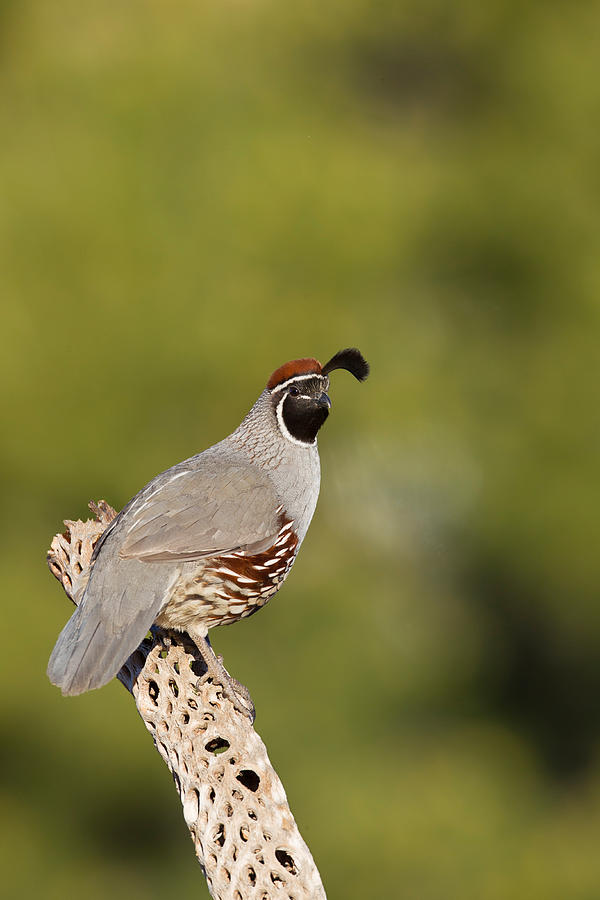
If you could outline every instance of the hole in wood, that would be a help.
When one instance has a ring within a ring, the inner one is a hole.
[[[195,659],[190,663],[190,667],[193,673],[198,677],[202,677],[206,674],[207,670],[206,663],[205,665],[204,660],[200,658],[201,659]]]
[[[225,739],[219,736],[209,741],[205,745],[205,749],[209,752],[217,755],[226,751],[230,747],[230,743]]]
[[[244,769],[236,776],[238,781],[252,792],[256,792],[260,784],[260,779],[256,772],[252,770]]]
[[[275,851],[275,855],[278,861],[282,866],[284,868],[292,874],[297,875],[297,869],[293,858],[286,850],[282,849],[278,849]]]

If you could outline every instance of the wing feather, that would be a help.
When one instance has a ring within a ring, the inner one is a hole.
[[[137,559],[145,561],[194,560],[219,552],[252,548],[277,534],[280,526],[280,502],[270,478],[259,470],[240,463],[217,466],[209,459],[205,464],[182,470],[178,466],[154,480],[127,510],[122,526],[124,536],[119,553],[121,559]]]

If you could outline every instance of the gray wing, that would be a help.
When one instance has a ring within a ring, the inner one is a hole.
[[[204,465],[191,468],[175,467],[149,484],[137,502],[127,510],[125,535],[120,551],[121,558],[150,561],[193,560],[219,552],[257,547],[277,534],[280,527],[280,502],[270,477],[250,465],[231,462],[219,465],[209,457]]]
[[[217,464],[208,453],[174,467],[153,480],[127,505],[103,535],[96,548],[91,575],[80,604],[58,638],[48,666],[48,677],[67,694],[76,694],[103,685],[113,678],[142,640],[165,603],[185,561],[236,549],[259,549],[273,540],[279,529],[279,500],[268,477],[245,463]]]

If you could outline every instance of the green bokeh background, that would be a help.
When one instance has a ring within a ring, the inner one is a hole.
[[[1,704],[3,890],[7,897],[152,898],[207,895],[172,783],[125,691],[117,685],[66,701],[45,679],[46,659],[71,608],[44,566],[45,549],[64,518],[85,517],[87,499],[103,498],[119,507],[157,472],[216,441],[235,427],[277,365],[299,355],[327,358],[341,347],[357,344],[373,365],[366,386],[339,372],[332,385],[333,413],[320,439],[323,479],[320,507],[285,590],[257,617],[213,636],[230,670],[250,687],[258,709],[257,723],[332,898],[409,898],[419,900],[596,900],[600,895],[600,626],[598,336],[600,273],[600,82],[597,47],[599,3],[339,0],[291,4],[260,0],[94,3],[11,0],[0,7],[0,231],[2,319],[2,563],[4,647]]]

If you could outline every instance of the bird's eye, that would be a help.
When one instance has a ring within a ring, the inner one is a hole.
[[[298,388],[294,386],[291,386],[289,390],[289,394],[292,396],[299,396],[300,392]]]

